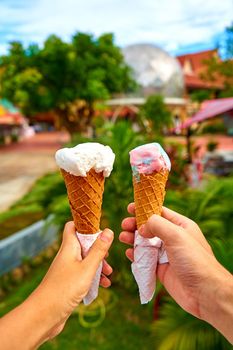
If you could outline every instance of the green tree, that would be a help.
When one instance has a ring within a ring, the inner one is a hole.
[[[172,116],[170,112],[167,108],[163,100],[163,97],[159,95],[153,95],[149,96],[144,104],[141,108],[140,113],[142,123],[145,127],[147,124],[149,120],[149,130],[151,127],[151,131],[157,135],[162,135],[165,129],[170,126],[172,125]]]
[[[214,90],[207,90],[202,89],[194,91],[190,94],[190,96],[192,100],[193,101],[200,102],[200,103],[204,101],[205,100],[211,99],[214,93]]]
[[[224,84],[224,88],[219,97],[229,97],[233,96],[233,22],[230,26],[225,29],[225,34],[223,40],[219,44],[219,48],[222,53],[224,58],[223,60],[219,60],[219,58],[214,56],[209,60],[205,61],[208,68],[207,73],[202,78],[214,81],[217,78],[222,77],[223,82]]]
[[[222,45],[221,43],[221,47],[224,52],[224,54],[225,58],[231,60],[233,57],[233,21],[232,24],[228,27],[225,30],[225,40],[224,38]]]
[[[114,38],[112,34],[104,34],[97,38],[90,34],[76,33],[70,43],[63,42],[59,37],[52,35],[47,39],[41,49],[36,44],[25,48],[18,42],[11,43],[8,55],[0,57],[1,87],[1,94],[20,107],[23,113],[32,119],[39,112],[52,110],[56,111],[60,125],[65,127],[70,133],[86,131],[92,122],[96,101],[108,99],[111,94],[127,91],[134,88],[134,82],[131,78],[131,70],[125,63],[121,51],[114,43]]]

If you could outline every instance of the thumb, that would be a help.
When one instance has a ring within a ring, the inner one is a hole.
[[[113,232],[109,229],[104,229],[98,237],[90,249],[87,256],[85,258],[82,263],[86,266],[86,268],[96,271],[98,269],[99,265],[104,258],[108,251],[112,243],[114,236]]]
[[[156,236],[163,240],[165,244],[169,243],[170,244],[175,244],[182,239],[183,233],[183,229],[178,226],[174,224],[166,219],[158,215],[154,214],[148,220],[146,224],[142,225],[139,229],[139,233],[144,237],[150,238]]]

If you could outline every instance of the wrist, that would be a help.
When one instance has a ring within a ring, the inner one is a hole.
[[[25,301],[2,318],[0,323],[1,343],[2,348],[7,350],[34,349],[41,345],[44,341],[48,339],[51,331],[55,326],[57,321],[53,314],[52,309],[49,305],[48,298],[44,297],[40,290],[36,289]]]
[[[28,341],[32,346],[33,349],[42,344],[51,337],[54,332],[54,329],[58,328],[66,319],[64,315],[62,315],[61,306],[60,308],[59,302],[54,294],[50,293],[45,287],[39,285],[35,291],[18,307],[22,308],[21,313],[25,314],[30,323],[30,336]],[[27,324],[25,322],[26,331],[28,332],[27,328]]]
[[[231,342],[233,342],[232,328],[233,316],[233,277],[230,272],[229,272],[219,264],[218,269],[214,270],[212,274],[207,281],[201,297],[200,310],[201,318],[210,324],[219,331]]]
[[[64,303],[62,297],[57,294],[55,289],[53,289],[43,284],[38,286],[34,292],[29,296],[28,301],[35,307],[36,311],[40,314],[39,318],[43,319],[46,327],[48,329],[52,328],[64,321],[67,317],[67,315],[64,311]]]

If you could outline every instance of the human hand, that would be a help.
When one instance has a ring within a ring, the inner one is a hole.
[[[191,220],[167,208],[163,207],[162,216],[154,215],[139,229],[139,233],[145,237],[150,237],[157,236],[162,239],[169,259],[169,263],[158,265],[157,272],[158,277],[169,293],[184,310],[212,324],[223,333],[227,337],[230,330],[223,331],[222,325],[225,324],[225,328],[227,328],[225,320],[221,326],[216,319],[216,314],[223,305],[218,305],[217,301],[223,298],[221,287],[224,283],[224,289],[229,294],[231,315],[230,317],[233,322],[233,303],[231,290],[233,282],[232,275],[220,265],[214,256],[210,247],[197,224]],[[134,233],[136,229],[136,221],[134,217],[123,219],[122,225],[123,231],[120,235],[120,241],[132,245],[134,241]],[[133,262],[133,248],[130,248],[125,251],[128,258]],[[128,206],[128,210],[130,214],[135,214],[135,207],[133,203]]]
[[[113,241],[113,233],[110,229],[105,229],[96,240],[85,259],[82,259],[81,252],[81,247],[76,235],[73,221],[66,223],[64,231],[62,244],[56,256],[47,273],[38,288],[34,293],[42,293],[47,300],[53,304],[53,309],[54,317],[59,323],[52,331],[49,335],[49,339],[55,336],[63,329],[66,321],[74,309],[82,300],[88,292],[96,272],[102,260],[103,260],[103,267],[100,281],[100,285],[106,288],[110,286],[111,282],[108,277],[112,272],[111,266],[103,259],[108,255],[108,251]]]
[[[68,222],[65,226],[62,244],[46,275],[40,284],[28,298],[23,303],[6,315],[0,321],[0,331],[1,345],[3,349],[8,350],[35,349],[47,340],[52,338],[61,332],[67,320],[74,309],[79,304],[89,291],[92,281],[101,262],[108,255],[108,251],[113,241],[113,232],[106,228],[99,236],[91,248],[87,256],[83,260],[81,254],[81,247],[75,233],[75,227],[73,222]],[[112,272],[111,266],[104,260],[100,284],[104,287],[109,287],[111,283],[108,277]],[[14,335],[12,338],[12,331]]]

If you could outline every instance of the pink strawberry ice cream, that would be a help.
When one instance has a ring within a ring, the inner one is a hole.
[[[171,164],[168,156],[161,146],[157,143],[151,143],[137,147],[130,152],[130,161],[134,177],[135,175],[136,177],[139,173],[150,174],[154,172],[159,172],[164,169],[165,170],[171,170]]]

